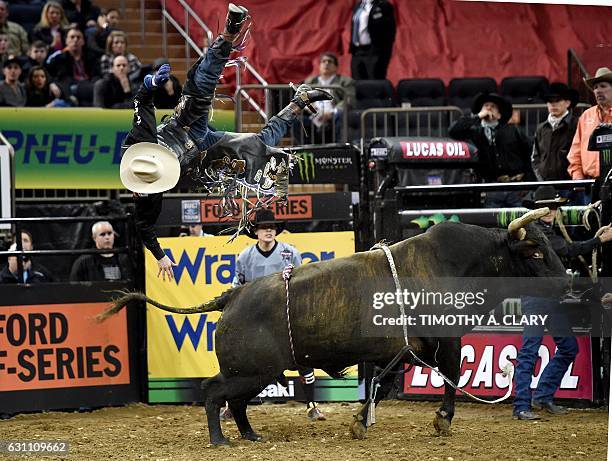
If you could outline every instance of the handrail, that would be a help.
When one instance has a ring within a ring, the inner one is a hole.
[[[235,92],[236,106],[236,111],[235,115],[236,123],[236,130],[241,132],[241,121],[242,109],[241,100],[239,96],[242,95],[266,122],[269,120],[270,100],[268,96],[270,90],[286,90],[291,89],[291,86],[287,84],[246,84],[244,85],[238,85]],[[264,110],[260,105],[246,92],[249,90],[264,90],[266,94]],[[317,85],[317,88],[321,88],[326,90],[339,91],[343,93],[347,90],[339,85]],[[344,111],[343,116],[346,122],[347,111]]]
[[[166,0],[162,0],[162,15],[165,20],[167,19],[171,24],[185,40],[200,56],[204,54],[204,49],[201,49],[191,38],[189,32],[189,19],[193,18],[199,26],[203,29],[207,36],[208,43],[212,43],[214,36],[212,31],[189,5],[183,0],[178,0],[178,2],[183,8],[185,12],[185,28],[182,27],[170,14],[166,8]],[[268,85],[268,83],[255,69],[247,60],[243,64],[246,70],[262,85]],[[245,94],[245,98],[254,109],[259,112],[261,109],[252,98]],[[165,21],[162,26],[163,39],[164,45],[166,42],[166,36],[167,32],[165,26]],[[239,85],[239,70],[237,70],[237,85]],[[186,62],[187,60],[187,52],[186,54]]]
[[[573,48],[568,48],[568,86],[573,87],[572,83],[571,66],[571,62],[573,61],[577,64],[579,69],[581,73],[584,78],[588,78],[589,74],[586,68],[578,56],[576,52]]]
[[[506,191],[513,190],[519,190],[536,189],[543,185],[550,185],[561,188],[564,187],[571,188],[576,187],[593,186],[595,180],[591,179],[583,180],[567,180],[545,181],[510,182],[504,183],[478,183],[462,184],[430,185],[398,186],[394,187],[395,191],[422,193],[466,191],[471,192],[484,192],[492,190],[502,190]]]
[[[10,216],[14,216],[16,207],[15,202],[15,161],[14,163],[15,152],[14,148],[0,130],[0,144],[7,145],[9,154],[10,174]]]

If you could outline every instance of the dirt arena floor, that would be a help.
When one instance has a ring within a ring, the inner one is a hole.
[[[328,417],[327,421],[311,422],[306,418],[303,406],[295,403],[251,406],[249,412],[253,427],[264,436],[264,441],[257,443],[240,440],[234,422],[223,422],[223,430],[233,443],[231,447],[214,448],[210,446],[202,407],[136,404],[124,407],[102,409],[88,413],[70,413],[56,412],[22,415],[0,422],[0,440],[62,440],[70,442],[70,454],[60,457],[45,456],[44,459],[91,460],[207,460],[211,461],[232,459],[251,460],[277,460],[310,459],[325,461],[373,459],[453,461],[468,460],[605,460],[607,445],[607,413],[604,409],[572,410],[570,414],[558,417],[547,417],[537,423],[511,420],[511,407],[507,405],[488,406],[464,403],[458,404],[451,437],[435,437],[432,425],[433,414],[438,405],[430,402],[411,402],[389,401],[382,403],[377,411],[377,424],[370,429],[366,440],[353,440],[349,433],[349,423],[358,405],[334,403],[321,405]],[[31,459],[35,457],[0,455],[0,459]]]

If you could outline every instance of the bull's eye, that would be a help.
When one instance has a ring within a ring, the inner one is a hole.
[[[532,258],[535,259],[543,259],[544,257],[545,256],[541,253],[539,252],[535,252],[532,254]]]

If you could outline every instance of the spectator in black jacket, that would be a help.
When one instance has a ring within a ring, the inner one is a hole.
[[[39,22],[35,27],[32,33],[32,41],[40,40],[49,46],[50,52],[60,51],[64,49],[66,36],[66,32],[69,26],[69,23],[65,15],[64,10],[60,4],[54,0],[50,0],[45,5],[41,13],[41,17]]]
[[[159,109],[174,109],[178,103],[182,93],[182,88],[178,78],[171,74],[169,80],[162,86],[158,88],[154,95],[154,106]],[[161,66],[169,62],[164,58],[157,58],[153,64],[153,71],[157,72]]]
[[[72,28],[68,30],[66,38],[66,48],[61,52],[56,52],[49,56],[47,63],[47,67],[50,74],[62,90],[63,94],[68,95],[74,95],[76,91],[76,84],[82,81],[93,80],[99,76],[99,72],[96,61],[88,53],[84,45],[84,40],[83,33],[77,28]]]
[[[105,54],[107,39],[110,33],[115,30],[119,30],[120,15],[118,9],[111,8],[98,16],[96,27],[95,29],[88,29],[86,32],[87,47],[90,51],[99,60],[100,57]]]
[[[62,4],[67,18],[70,23],[76,25],[80,30],[84,31],[88,28],[94,28],[96,25],[96,21],[100,13],[100,8],[94,4],[89,0],[62,0]]]
[[[52,282],[53,278],[45,267],[40,264],[35,263],[30,256],[22,256],[23,276],[24,283],[33,284],[37,283]],[[7,265],[0,272],[0,283],[19,283],[18,272],[18,264],[17,257],[9,257]],[[30,232],[22,229],[21,236],[22,249],[25,251],[30,251],[34,249],[32,236]],[[9,248],[9,251],[16,251],[17,244],[13,243]]]
[[[475,99],[472,106],[473,114],[460,118],[449,127],[449,134],[453,139],[469,141],[477,147],[479,158],[478,174],[487,182],[509,182],[534,180],[535,178],[531,169],[531,144],[523,133],[514,125],[507,124],[512,115],[512,104],[508,101],[495,93],[481,93]],[[513,191],[503,192],[488,192],[485,202],[485,207],[521,207],[521,193]]]
[[[119,55],[114,57],[111,70],[111,73],[107,74],[95,84],[94,91],[94,106],[98,107],[111,109],[132,108],[134,93],[128,75],[128,61],[125,56]]]
[[[22,79],[25,80],[29,74],[32,67],[39,66],[44,66],[48,55],[48,47],[43,41],[37,40],[30,45],[28,52],[26,56],[21,57],[22,61]]]
[[[131,279],[132,275],[131,265],[127,254],[105,253],[103,254],[93,254],[80,256],[73,264],[70,276],[70,281],[115,281]],[[106,221],[98,221],[92,227],[92,238],[94,241],[97,249],[105,250],[114,249],[115,233],[111,224]]]
[[[549,92],[545,97],[549,114],[547,120],[537,126],[532,155],[532,164],[534,173],[539,180],[572,180],[568,172],[569,162],[567,158],[577,127],[578,119],[572,112],[573,107],[577,104],[579,97],[578,92],[563,83],[551,83]]]
[[[349,51],[352,55],[351,66],[352,78],[356,80],[371,79],[386,79],[387,69],[390,61],[396,33],[396,25],[393,5],[386,0],[359,0],[353,9],[350,46]]]

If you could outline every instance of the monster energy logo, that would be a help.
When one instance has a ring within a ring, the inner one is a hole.
[[[299,162],[298,160],[298,166],[300,178],[303,182],[309,182],[315,178],[315,169],[314,154],[310,152],[305,152],[298,155]]]
[[[580,225],[582,222],[582,217],[587,208],[584,206],[567,206],[559,209],[565,225]],[[526,211],[523,209],[508,209],[495,214],[498,227],[507,227],[513,220],[522,216]]]
[[[459,216],[455,214],[451,215],[448,219],[444,214],[438,213],[433,215],[425,216],[420,216],[410,221],[411,223],[415,224],[422,229],[426,229],[431,226],[437,224],[441,222],[460,222]]]

